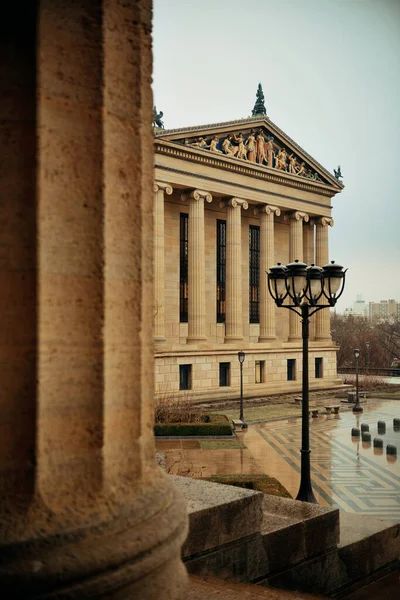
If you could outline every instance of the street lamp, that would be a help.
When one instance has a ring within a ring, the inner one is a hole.
[[[245,356],[246,356],[244,351],[239,351],[238,354],[238,358],[240,365],[240,415],[239,417],[242,422],[242,428],[246,428],[248,427],[244,420],[243,409],[243,364],[245,360]]]
[[[368,372],[369,368],[369,358],[370,342],[366,342],[366,352],[365,363],[366,369]]]
[[[354,354],[356,365],[356,403],[354,407],[353,408],[353,413],[359,413],[363,412],[363,408],[360,406],[359,401],[359,366],[358,362],[360,355],[360,350],[358,349],[354,349]]]
[[[322,268],[313,264],[309,266],[296,260],[286,266],[280,263],[270,268],[268,275],[268,283],[269,291],[277,306],[289,309],[299,315],[302,320],[303,363],[302,384],[302,437],[301,460],[301,478],[299,491],[296,500],[316,503],[311,484],[309,435],[309,379],[308,358],[309,324],[310,317],[320,310],[334,306],[344,290],[346,270],[333,261]],[[321,304],[325,299],[328,304]],[[286,298],[289,304],[284,304]]]

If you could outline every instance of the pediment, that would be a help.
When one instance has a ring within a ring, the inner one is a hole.
[[[342,190],[344,186],[338,179],[321,165],[268,118],[263,116],[209,125],[167,130],[159,129],[155,131],[156,140],[164,140],[220,158],[237,161],[271,170],[277,174],[301,180],[318,182],[334,188],[336,192]]]

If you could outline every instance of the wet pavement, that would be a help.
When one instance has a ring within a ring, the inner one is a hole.
[[[393,430],[393,418],[400,418],[400,402],[391,400],[371,400],[363,404],[364,414],[356,415],[342,407],[339,415],[321,415],[316,419],[310,418],[311,467],[313,488],[318,502],[344,510],[400,522],[400,458],[386,456],[386,444],[395,444],[400,455],[400,431]],[[276,478],[286,487],[293,497],[297,495],[300,475],[301,418],[291,418],[250,425],[247,432],[237,434],[246,446],[241,449],[201,449],[201,442],[197,440],[157,440],[157,450],[165,452],[168,472],[199,478],[219,474],[248,474],[265,473]],[[363,423],[369,424],[372,441],[376,437],[383,439],[383,451],[351,438],[351,429]],[[377,420],[386,421],[386,434],[377,433]]]

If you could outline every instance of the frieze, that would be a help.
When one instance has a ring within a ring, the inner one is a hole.
[[[221,153],[209,153],[209,156],[195,152],[191,152],[192,146],[186,145],[184,149],[180,149],[175,146],[176,142],[170,142],[162,140],[161,143],[156,143],[156,150],[157,152],[166,154],[187,160],[198,162],[226,170],[229,170],[261,179],[312,192],[316,192],[321,195],[332,197],[336,192],[324,182],[300,177],[284,177],[283,172],[277,169],[269,170],[260,169],[261,165],[253,162],[253,167],[250,168],[244,165],[249,165],[249,161],[243,161],[225,160],[231,158]],[[196,146],[192,149],[196,152]],[[287,172],[286,175],[291,175]]]

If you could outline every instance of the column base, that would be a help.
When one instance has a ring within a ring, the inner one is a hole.
[[[258,343],[270,343],[276,341],[276,336],[260,336],[258,339]]]
[[[224,341],[224,343],[236,344],[244,342],[243,341],[243,336],[225,336]]]
[[[327,343],[332,343],[332,338],[329,336],[323,336],[325,337],[319,336],[318,338],[316,335],[312,341],[314,342],[318,342],[320,343],[322,342],[326,344]]]
[[[97,513],[92,511],[93,524],[82,528],[78,520],[81,515],[54,515],[54,520],[65,522],[58,530],[47,535],[43,531],[47,521],[37,523],[37,534],[26,540],[0,546],[1,565],[0,572],[0,587],[7,598],[72,600],[84,598],[130,600],[135,597],[144,600],[164,599],[173,600],[182,600],[186,597],[187,577],[186,570],[180,559],[181,547],[187,535],[187,520],[185,503],[179,492],[172,486],[172,481],[157,470],[154,474],[154,480],[145,486],[129,505],[123,503],[117,507],[114,502],[111,509],[104,500]],[[132,490],[136,488],[133,480]]]
[[[302,338],[301,336],[295,337],[288,337],[288,339],[287,341],[291,343],[297,343],[301,344],[302,342]]]
[[[157,343],[162,343],[166,341],[166,338],[163,336],[155,336],[154,338],[154,342]]]
[[[189,344],[194,344],[207,342],[207,338],[202,336],[197,337],[195,336],[188,336],[186,339],[186,343]]]

